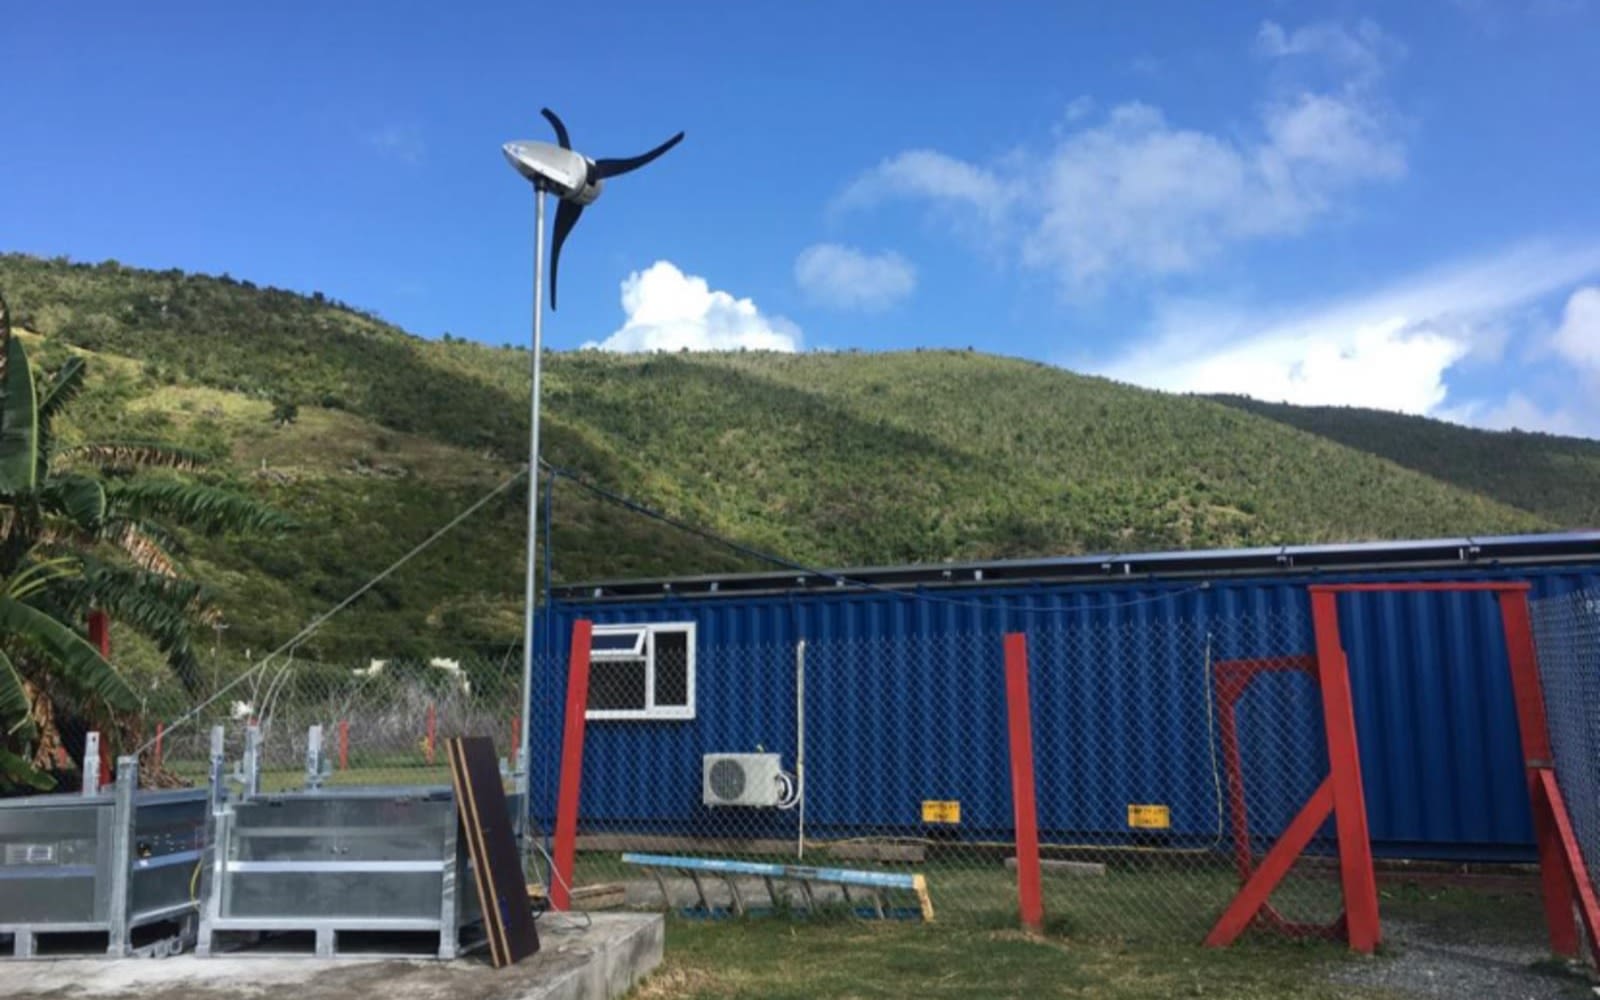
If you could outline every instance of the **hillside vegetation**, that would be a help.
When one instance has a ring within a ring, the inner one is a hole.
[[[1485,432],[1356,411],[1307,411],[1155,393],[1034,363],[968,352],[927,351],[887,354],[552,354],[546,363],[546,459],[694,524],[805,563],[844,565],[1126,550],[1550,530],[1599,522],[1600,444]],[[77,351],[90,359],[90,386],[64,435],[164,438],[216,458],[207,475],[252,492],[295,518],[299,529],[274,539],[187,540],[186,565],[218,592],[229,629],[204,639],[232,655],[276,645],[519,469],[527,430],[527,351],[419,338],[343,304],[230,279],[0,255],[0,285],[44,370]],[[339,617],[305,649],[322,658],[506,648],[519,633],[525,492],[519,483]],[[553,578],[565,581],[757,568],[748,560],[560,483],[551,516]]]

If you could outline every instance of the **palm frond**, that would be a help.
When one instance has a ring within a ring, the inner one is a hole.
[[[81,357],[73,356],[57,372],[42,392],[38,409],[37,474],[41,482],[49,475],[55,448],[54,419],[82,390],[86,380],[86,364]]]
[[[12,337],[12,331],[9,307],[4,295],[0,293],[0,382],[3,382],[8,370],[8,363],[9,359],[7,348]]]
[[[167,547],[150,534],[143,523],[129,520],[115,520],[107,524],[103,537],[122,552],[141,569],[165,577],[177,576],[177,567]]]
[[[84,463],[106,471],[128,471],[150,468],[163,468],[190,472],[205,465],[208,458],[202,453],[158,442],[97,442],[73,446],[56,453],[53,460],[56,467],[65,467],[77,463]]]
[[[0,592],[16,600],[23,600],[58,581],[79,575],[81,571],[81,561],[71,555],[52,558],[27,565],[10,578]]]
[[[191,647],[191,629],[197,624],[207,624],[218,616],[207,589],[194,581],[97,561],[89,563],[83,577],[59,589],[55,596],[73,616],[94,609],[103,610],[115,620],[150,637],[166,657],[170,668],[188,691],[198,690],[201,666]]]
[[[293,522],[282,514],[242,494],[218,487],[166,479],[137,479],[108,485],[110,508],[116,516],[130,518],[159,517],[173,520],[185,527],[209,533],[234,532],[265,533],[282,531],[293,527]]]
[[[37,482],[38,413],[36,391],[31,366],[21,340],[11,335],[8,311],[0,321],[0,386],[0,490],[13,493],[32,490]]]
[[[26,740],[33,740],[37,734],[32,717],[31,709],[32,705],[21,675],[4,651],[0,651],[0,724],[5,735],[14,735]]]
[[[66,515],[81,531],[90,532],[98,529],[106,514],[107,500],[105,490],[99,481],[89,477],[73,474],[48,477],[38,494],[48,506]]]
[[[79,691],[99,698],[110,708],[128,711],[138,708],[139,697],[122,676],[81,636],[43,611],[8,597],[0,599],[0,631],[25,644],[55,665],[54,676]]]
[[[25,759],[0,747],[0,777],[14,785],[19,785],[39,791],[52,791],[56,786],[56,781],[52,776],[36,768]]]
[[[41,425],[46,425],[69,403],[81,393],[86,381],[86,363],[81,356],[73,356],[57,371],[41,394],[39,405],[39,414]]]

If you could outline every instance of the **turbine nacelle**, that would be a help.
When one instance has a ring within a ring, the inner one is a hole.
[[[682,140],[684,133],[680,132],[647,153],[631,158],[594,160],[572,150],[567,130],[560,118],[547,108],[540,111],[556,132],[557,145],[530,140],[513,141],[503,145],[503,153],[516,171],[534,184],[538,198],[548,191],[559,199],[554,229],[550,271],[550,306],[555,310],[557,277],[561,249],[583,209],[599,197],[605,179],[633,171],[653,161]]]
[[[560,199],[582,205],[591,204],[599,195],[603,187],[603,179],[590,180],[595,168],[594,162],[583,155],[550,143],[528,140],[507,142],[503,147],[503,153],[514,169],[541,189],[550,191]]]

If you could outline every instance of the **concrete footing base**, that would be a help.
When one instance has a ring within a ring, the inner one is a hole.
[[[494,971],[483,954],[451,962],[365,958],[322,959],[251,951],[203,959],[190,955],[161,959],[78,959],[8,963],[0,980],[0,997],[42,1000],[242,1000],[289,995],[298,1000],[436,1000],[609,1000],[622,995],[662,961],[665,922],[659,914],[597,913],[590,915],[547,914],[538,921],[542,950],[514,967]]]

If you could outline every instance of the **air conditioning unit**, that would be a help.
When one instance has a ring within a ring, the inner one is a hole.
[[[737,806],[774,807],[780,802],[780,757],[774,753],[704,754],[703,761],[703,804],[710,806]]]

